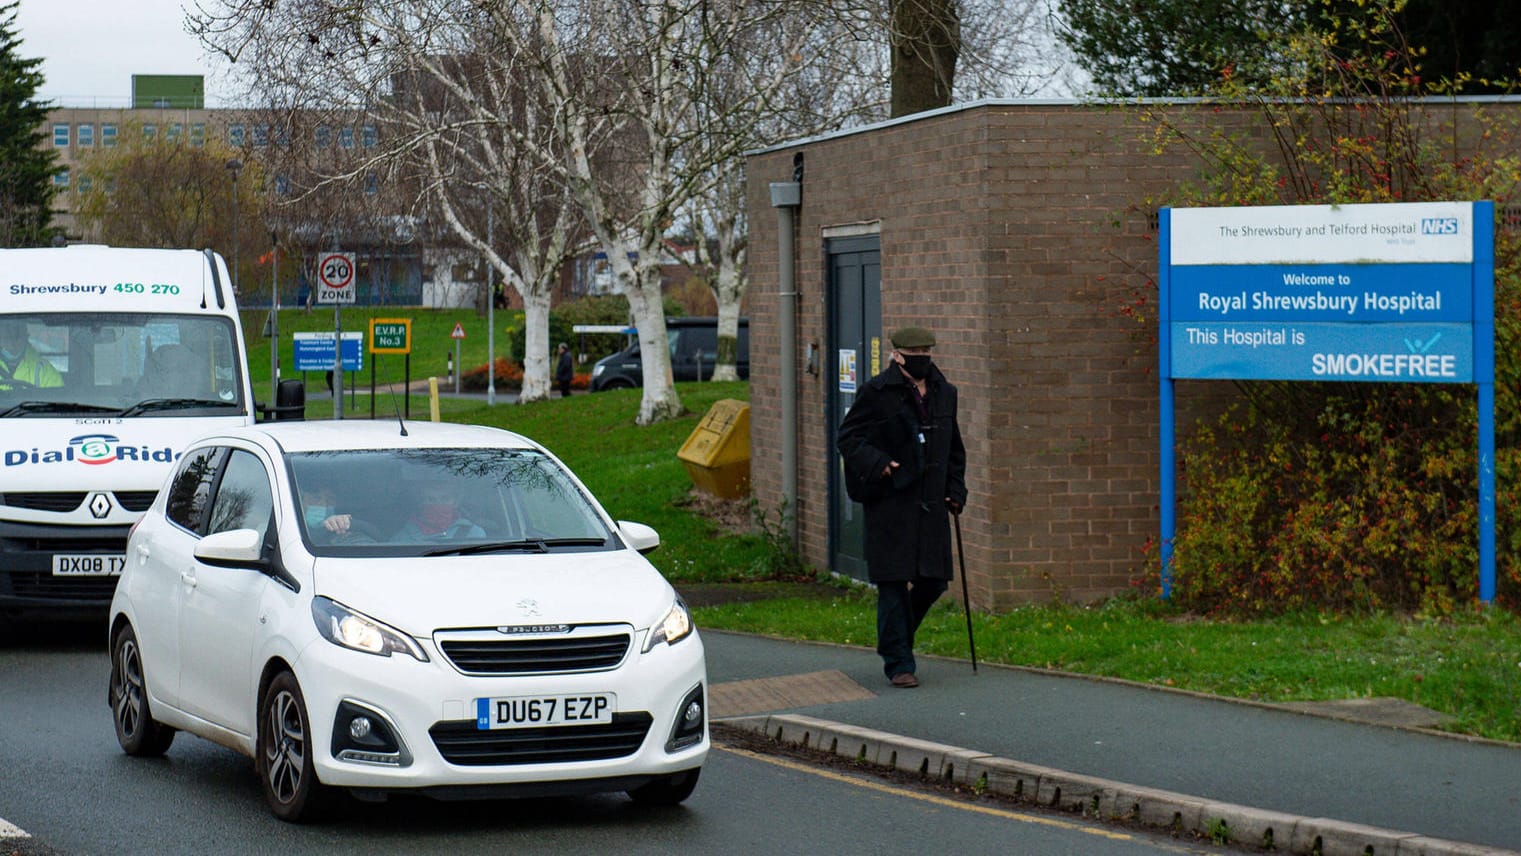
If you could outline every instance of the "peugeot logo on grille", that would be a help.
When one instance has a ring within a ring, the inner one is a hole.
[[[94,493],[89,501],[88,507],[92,515],[97,519],[103,519],[108,515],[111,509],[111,504],[109,499],[104,493]]]
[[[571,626],[564,624],[546,624],[544,625],[524,625],[500,626],[496,628],[498,632],[507,635],[534,634],[567,633],[571,630]]]
[[[517,602],[516,606],[520,611],[522,616],[526,618],[530,618],[541,615],[537,601],[530,598],[524,598]]]

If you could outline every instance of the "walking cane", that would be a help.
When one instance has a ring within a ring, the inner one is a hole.
[[[970,609],[964,552],[958,511],[952,515],[955,522],[956,541],[963,595],[964,609],[966,617],[967,629],[972,669],[975,675],[977,671],[977,662]]]

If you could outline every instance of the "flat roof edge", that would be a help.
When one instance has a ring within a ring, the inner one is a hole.
[[[1108,108],[1130,106],[1210,104],[1225,104],[1244,105],[1239,99],[1227,100],[1203,97],[1139,97],[1135,98],[1102,98],[1018,99],[984,99],[943,107],[855,127],[810,136],[745,151],[743,155],[749,158],[896,126],[939,116],[991,107],[1071,107]],[[1438,105],[1471,104],[1521,104],[1521,96],[1499,95],[1472,95],[1468,96],[1436,96],[1408,99],[1407,103]],[[1350,103],[1350,99],[1332,99],[1333,103]],[[1287,99],[1273,99],[1282,102]]]

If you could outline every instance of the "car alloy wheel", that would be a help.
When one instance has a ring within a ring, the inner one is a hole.
[[[257,763],[263,792],[272,811],[280,819],[292,822],[312,819],[320,810],[326,791],[316,777],[310,738],[310,722],[298,683],[290,672],[282,672],[272,680],[265,692],[260,707]]]
[[[122,749],[129,755],[147,757],[162,755],[172,743],[175,731],[153,720],[147,693],[140,648],[131,625],[123,625],[112,637],[112,665],[109,689],[109,698],[117,739]]]

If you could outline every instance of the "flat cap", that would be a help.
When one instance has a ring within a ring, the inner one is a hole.
[[[929,348],[935,346],[935,338],[932,332],[922,327],[911,326],[898,329],[891,334],[890,340],[895,348]]]

